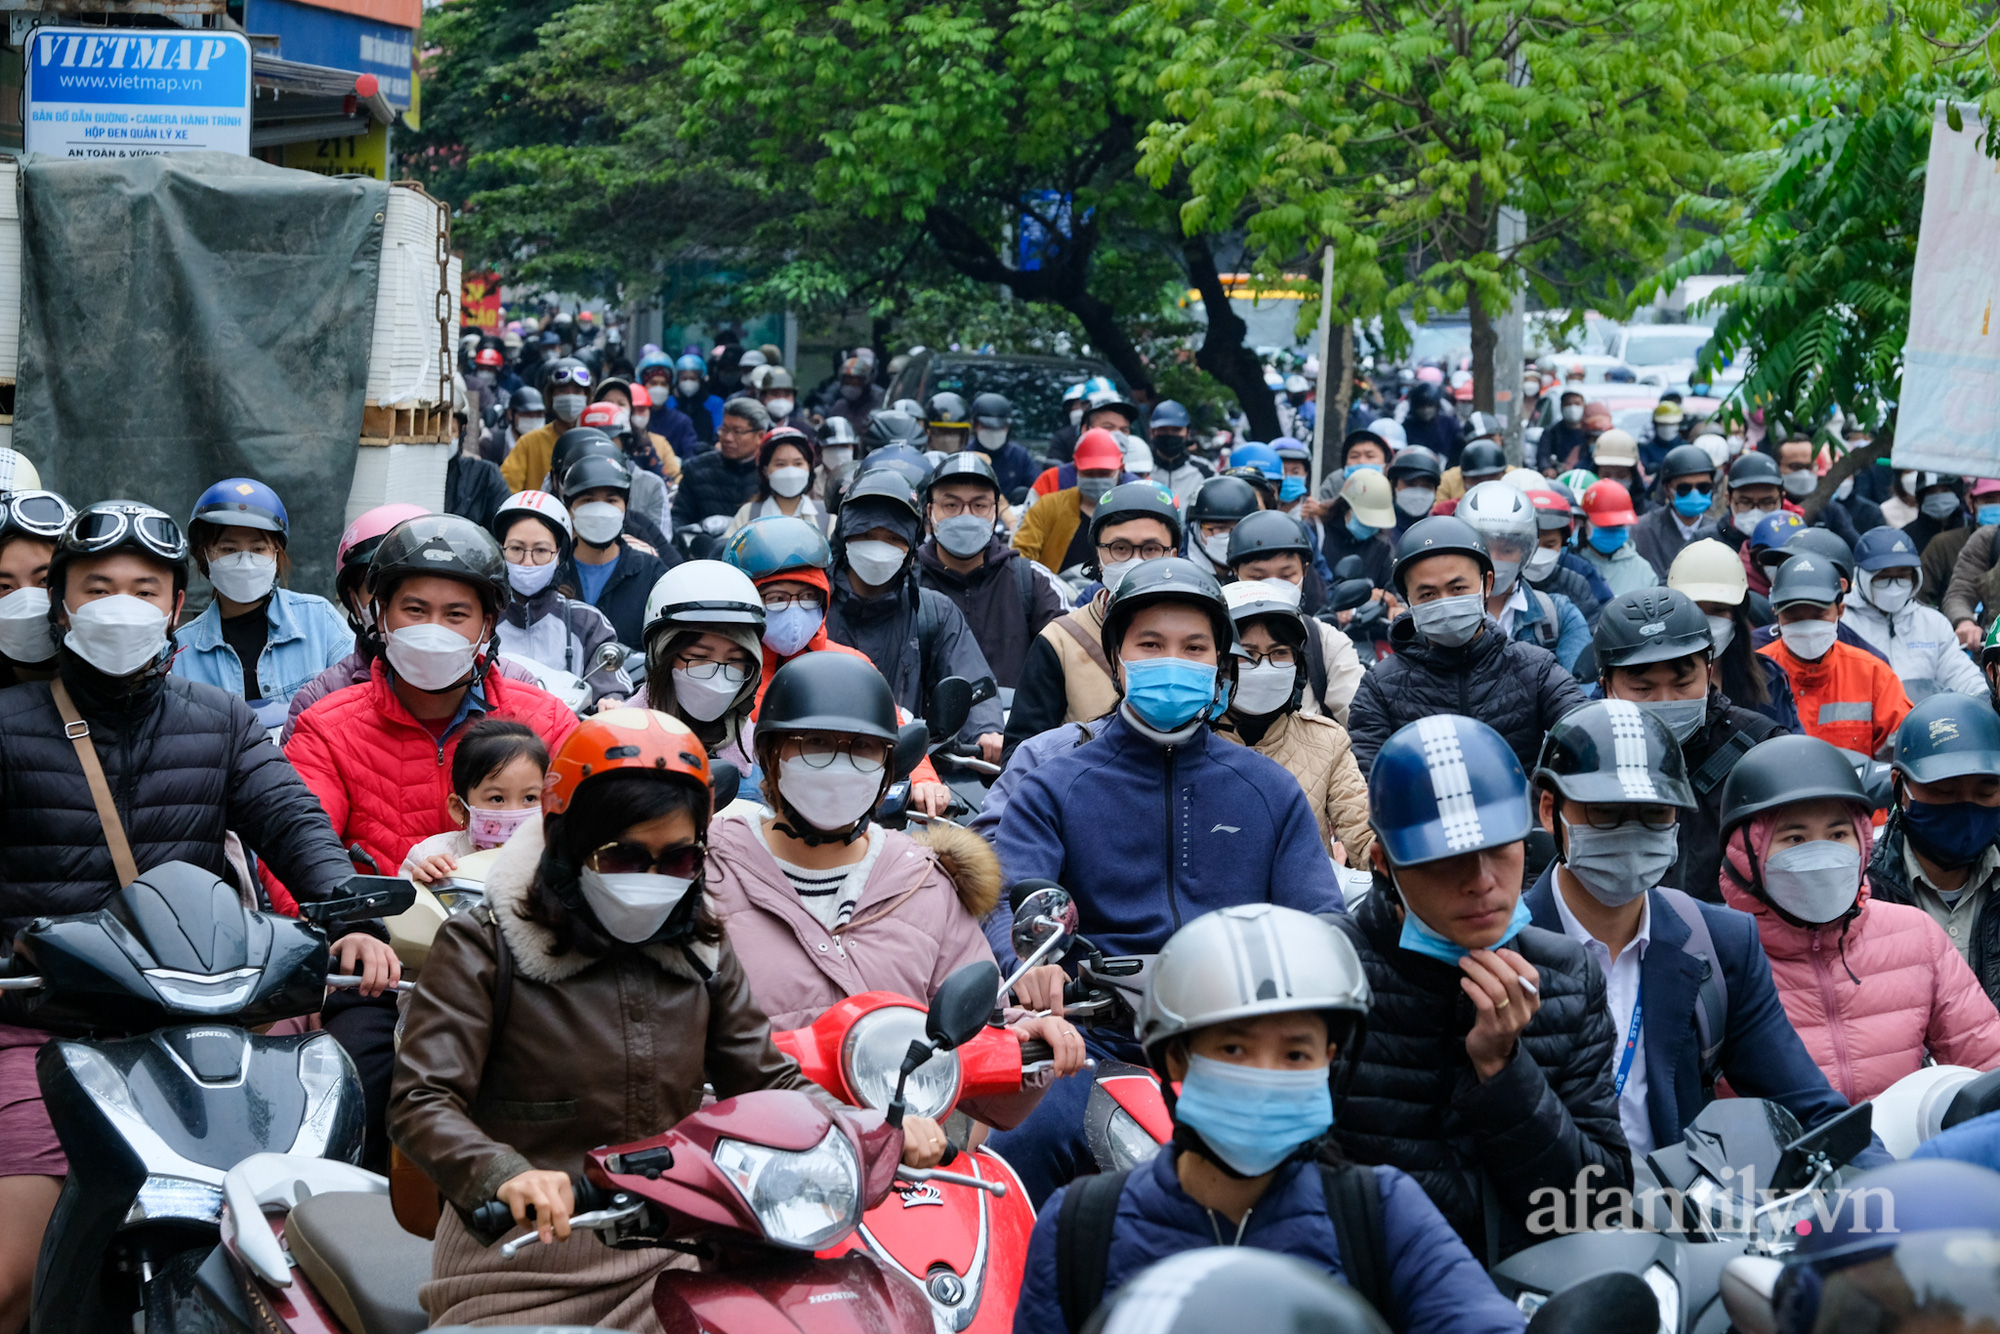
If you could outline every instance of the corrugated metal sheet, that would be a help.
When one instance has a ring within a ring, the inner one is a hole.
[[[165,15],[220,15],[226,11],[225,0],[0,0],[0,11],[38,11],[46,13],[112,15],[156,14]]]

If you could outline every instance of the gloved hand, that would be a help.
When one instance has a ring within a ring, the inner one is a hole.
[[[702,520],[700,525],[705,532],[710,535],[720,537],[727,531],[730,521],[727,516],[713,515]]]

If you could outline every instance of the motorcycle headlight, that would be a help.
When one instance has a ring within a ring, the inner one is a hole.
[[[485,897],[483,885],[477,886],[448,881],[442,885],[433,887],[433,893],[448,914],[469,910],[484,903]]]
[[[925,1038],[926,1012],[899,1004],[876,1010],[859,1019],[848,1031],[841,1052],[842,1069],[851,1091],[863,1106],[886,1111],[893,1098],[900,1068],[912,1041]],[[956,1101],[960,1082],[960,1066],[955,1052],[935,1054],[910,1075],[906,1088],[907,1114],[940,1120],[950,1112]]]
[[[1663,1265],[1656,1263],[1647,1268],[1642,1277],[1657,1299],[1661,1334],[1675,1334],[1680,1328],[1680,1294],[1677,1281]]]
[[[772,1244],[808,1251],[820,1249],[858,1226],[861,1218],[861,1177],[858,1156],[847,1136],[836,1125],[816,1147],[802,1152],[792,1152],[725,1138],[716,1141],[710,1158],[746,1200]]]
[[[223,1203],[223,1191],[214,1184],[167,1176],[151,1176],[146,1179],[123,1221],[123,1226],[166,1219],[178,1219],[211,1223],[220,1220]]]
[[[1129,1170],[1149,1160],[1158,1153],[1162,1146],[1122,1107],[1114,1106],[1106,1126],[1115,1170]]]
[[[350,1096],[358,1100],[360,1079],[350,1059],[333,1035],[322,1033],[302,1044],[297,1053],[299,1078],[305,1093],[305,1112],[290,1153],[311,1157],[326,1156],[341,1128],[344,1103]]]

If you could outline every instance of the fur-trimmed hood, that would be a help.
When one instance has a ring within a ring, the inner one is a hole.
[[[555,936],[548,927],[520,916],[545,846],[542,821],[525,821],[495,859],[486,879],[486,902],[522,976],[550,985],[580,972],[598,960],[577,950],[554,954]],[[719,954],[713,945],[692,941],[689,946],[650,944],[640,949],[669,973],[696,979],[700,976],[687,959],[686,950],[691,950],[711,972],[718,966]]]
[[[935,823],[910,837],[934,854],[946,876],[952,881],[961,905],[975,918],[983,918],[1000,903],[1003,878],[999,861],[988,842],[970,830],[953,824]]]

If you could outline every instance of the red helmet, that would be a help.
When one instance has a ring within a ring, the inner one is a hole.
[[[558,748],[545,781],[543,811],[558,814],[566,810],[580,785],[589,778],[611,772],[634,770],[669,775],[710,788],[710,771],[705,749],[689,728],[672,716],[648,709],[627,707],[603,711],[583,720]]]
[[[1586,517],[1594,526],[1622,526],[1636,523],[1637,517],[1633,509],[1631,495],[1622,483],[1612,480],[1602,480],[1588,488],[1583,495],[1581,503]]]
[[[1122,468],[1124,458],[1123,448],[1111,432],[1102,428],[1094,428],[1084,432],[1078,440],[1073,453],[1073,462],[1078,469]]]
[[[476,353],[474,360],[477,367],[499,369],[503,363],[503,357],[499,350],[494,348],[484,348]]]

